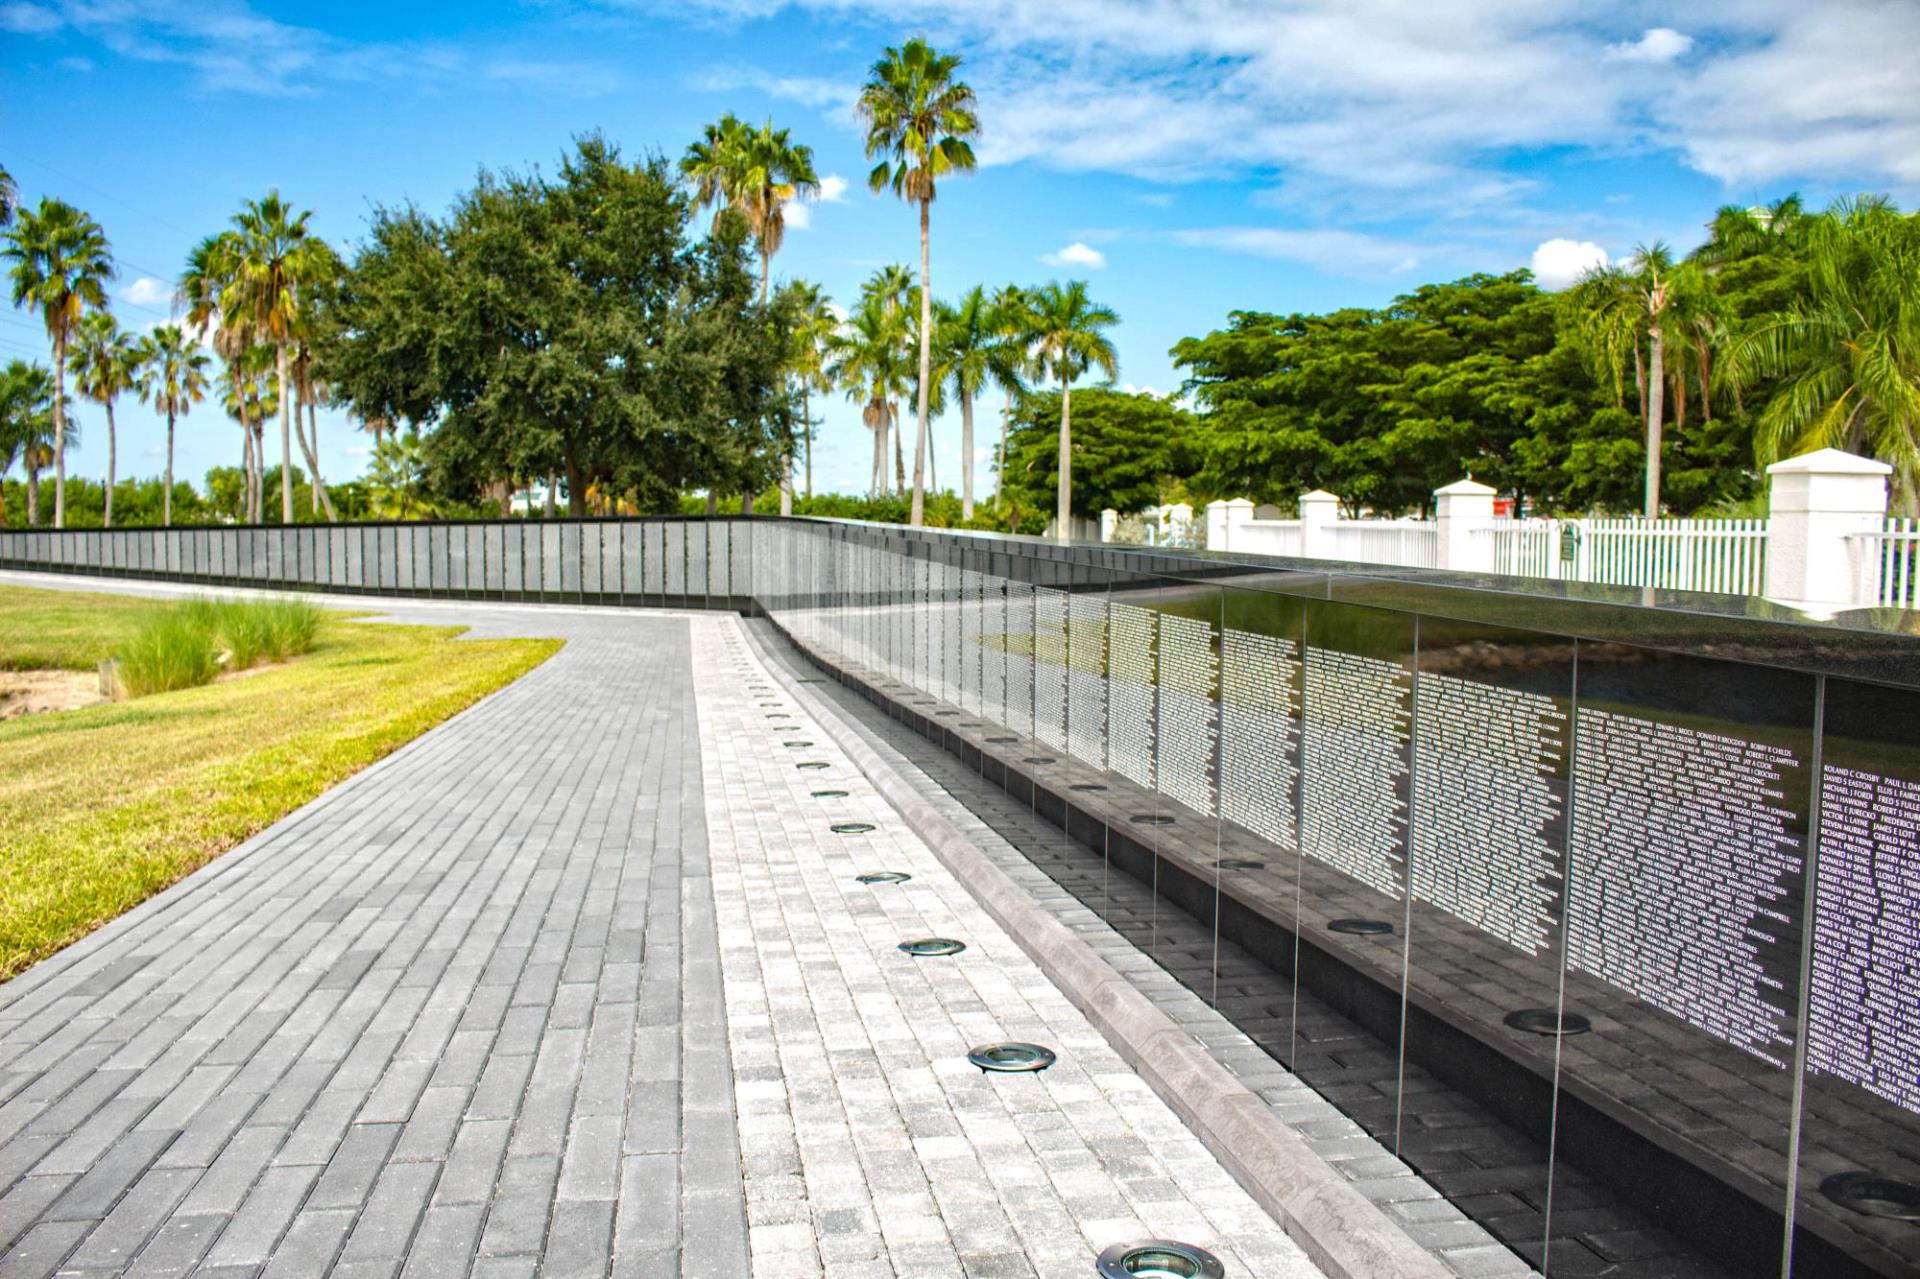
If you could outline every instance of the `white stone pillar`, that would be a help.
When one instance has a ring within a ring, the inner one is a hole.
[[[1835,610],[1872,604],[1877,586],[1876,565],[1859,544],[1850,542],[1849,535],[1883,530],[1887,508],[1890,465],[1828,447],[1769,465],[1769,513],[1764,590],[1769,599],[1814,610]]]
[[[1438,543],[1437,566],[1444,569],[1484,573],[1492,571],[1494,563],[1493,538],[1484,534],[1476,535],[1476,531],[1493,527],[1496,490],[1469,477],[1435,490]]]
[[[1205,505],[1207,528],[1206,549],[1217,551],[1237,549],[1246,550],[1245,538],[1237,536],[1236,532],[1252,520],[1254,507],[1250,499],[1219,499]]]
[[[1323,490],[1316,490],[1301,496],[1298,504],[1301,523],[1301,555],[1306,558],[1335,559],[1331,536],[1327,533],[1328,528],[1339,520],[1339,498]]]
[[[1189,544],[1194,520],[1194,511],[1190,504],[1182,502],[1172,504],[1167,507],[1169,533],[1173,540],[1184,546]]]
[[[1112,541],[1116,530],[1119,516],[1117,510],[1113,508],[1104,508],[1100,514],[1100,541],[1105,544]]]

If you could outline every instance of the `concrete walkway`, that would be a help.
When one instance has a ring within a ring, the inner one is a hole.
[[[1310,1276],[1313,1268],[879,801],[741,643],[738,618],[406,603],[396,619],[471,624],[479,634],[562,635],[568,646],[540,669],[339,787],[152,901],[0,988],[0,1274],[695,1275],[1048,1275],[1089,1272],[1097,1245],[1149,1232],[1174,1233],[1223,1251],[1233,1275]],[[956,1059],[972,1041],[1037,1037],[1062,1050],[1061,1064],[1039,1078],[986,1080]],[[974,948],[957,960],[911,961],[892,948],[910,932],[966,936]],[[852,839],[827,832],[814,788],[846,789],[845,812],[880,829]],[[881,893],[850,880],[871,861],[915,876]],[[827,769],[801,772],[784,740],[811,740]]]

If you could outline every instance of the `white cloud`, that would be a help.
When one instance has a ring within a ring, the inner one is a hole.
[[[1057,251],[1039,256],[1039,262],[1056,267],[1081,267],[1097,270],[1105,267],[1107,261],[1104,254],[1083,242],[1077,241]]]
[[[844,202],[848,184],[847,179],[837,174],[827,174],[820,179],[818,202]]]
[[[0,4],[0,29],[19,34],[46,34],[58,29],[62,24],[60,16],[48,8],[28,3]]]
[[[1589,270],[1608,265],[1609,257],[1605,250],[1595,243],[1555,237],[1542,243],[1533,250],[1530,266],[1536,281],[1543,289],[1559,290],[1570,286]]]
[[[120,297],[125,301],[136,306],[170,305],[173,293],[172,287],[166,282],[150,276],[140,276],[120,291]]]
[[[790,199],[782,203],[782,210],[785,227],[790,230],[811,228],[811,208],[804,200]]]
[[[811,227],[812,207],[826,202],[844,203],[844,194],[848,185],[845,178],[830,174],[820,180],[818,194],[808,198],[790,198],[782,206],[785,224],[788,229],[807,229]]]
[[[1688,31],[1599,21],[1593,6],[1569,0],[1489,0],[1469,6],[1394,0],[984,0],[958,7],[930,0],[685,0],[684,6],[736,23],[788,8],[884,22],[892,29],[928,24],[968,51],[967,75],[982,99],[981,162],[1114,172],[1165,181],[1276,174],[1284,203],[1346,218],[1514,210],[1532,189],[1514,177],[1510,159],[1548,148],[1589,148],[1610,154],[1670,150],[1701,171],[1738,185],[1829,176],[1868,185],[1920,181],[1920,93],[1915,92],[1920,6],[1908,0],[1701,0],[1687,9]],[[753,84],[794,101],[817,103],[834,122],[850,128],[851,85],[752,73]]]
[[[1672,62],[1684,55],[1693,47],[1694,41],[1692,37],[1666,27],[1654,27],[1646,30],[1638,40],[1609,45],[1605,52],[1606,59],[1613,61],[1663,64]]]
[[[1420,252],[1414,245],[1400,240],[1339,229],[1295,229],[1241,226],[1174,231],[1175,241],[1192,247],[1224,250],[1304,263],[1329,274],[1372,278],[1406,273],[1419,265]]]

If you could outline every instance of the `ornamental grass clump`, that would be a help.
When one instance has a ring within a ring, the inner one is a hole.
[[[264,650],[271,661],[282,661],[311,652],[324,616],[324,611],[311,601],[301,596],[254,601]]]
[[[181,607],[162,607],[142,614],[136,621],[131,635],[114,651],[114,677],[124,696],[137,697],[209,684],[218,672],[213,633],[204,615]]]

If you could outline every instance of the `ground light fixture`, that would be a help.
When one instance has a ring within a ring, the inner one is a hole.
[[[1054,1064],[1057,1055],[1051,1049],[1035,1044],[1023,1042],[1007,1042],[976,1047],[968,1053],[968,1061],[987,1073],[1032,1073],[1042,1071]]]
[[[1535,1034],[1549,1036],[1567,1036],[1585,1033],[1591,1029],[1591,1022],[1586,1016],[1573,1012],[1562,1012],[1549,1008],[1526,1008],[1507,1013],[1502,1022],[1511,1028]]]
[[[910,880],[912,876],[906,872],[888,871],[862,873],[855,877],[858,883],[869,885],[901,883]]]
[[[824,761],[804,761],[796,764],[795,767],[801,770],[818,770],[830,767],[829,763]]]
[[[1077,783],[1070,785],[1069,790],[1076,792],[1086,793],[1095,792],[1104,792],[1109,788],[1105,785],[1098,783]]]
[[[1045,765],[1057,762],[1056,757],[1036,755],[1034,756],[1023,757],[1022,762],[1035,765]]]
[[[849,792],[837,789],[822,789],[810,792],[810,797],[821,799],[836,799],[848,797]]]
[[[1158,813],[1137,813],[1130,816],[1129,821],[1134,824],[1145,826],[1168,826],[1174,824],[1174,818],[1170,815]]]
[[[842,834],[862,834],[870,832],[876,829],[875,824],[857,821],[843,821],[830,824],[830,829],[833,833]]]
[[[1217,860],[1214,864],[1217,869],[1228,871],[1250,871],[1266,869],[1267,862],[1255,859],[1231,857]]]
[[[906,941],[899,944],[897,949],[913,957],[940,957],[958,954],[966,949],[966,944],[956,939],[937,937],[930,937]]]
[[[1852,1171],[1828,1176],[1820,1185],[1821,1193],[1830,1200],[1852,1211],[1865,1215],[1909,1221],[1920,1220],[1920,1187],[1863,1171]]]
[[[804,748],[812,746],[815,743],[810,740],[789,740],[781,742],[783,746],[789,748]]]
[[[1329,921],[1326,926],[1329,931],[1346,935],[1363,936],[1376,936],[1391,935],[1394,931],[1394,927],[1389,921],[1363,918],[1340,918]]]
[[[1021,739],[1017,736],[1007,735],[989,737],[985,739],[988,743],[1000,744],[1015,743]]]
[[[1103,1279],[1129,1279],[1138,1275],[1150,1279],[1221,1279],[1225,1274],[1224,1265],[1212,1253],[1192,1245],[1168,1240],[1150,1240],[1144,1242],[1115,1244],[1104,1250],[1096,1260],[1096,1273]]]

